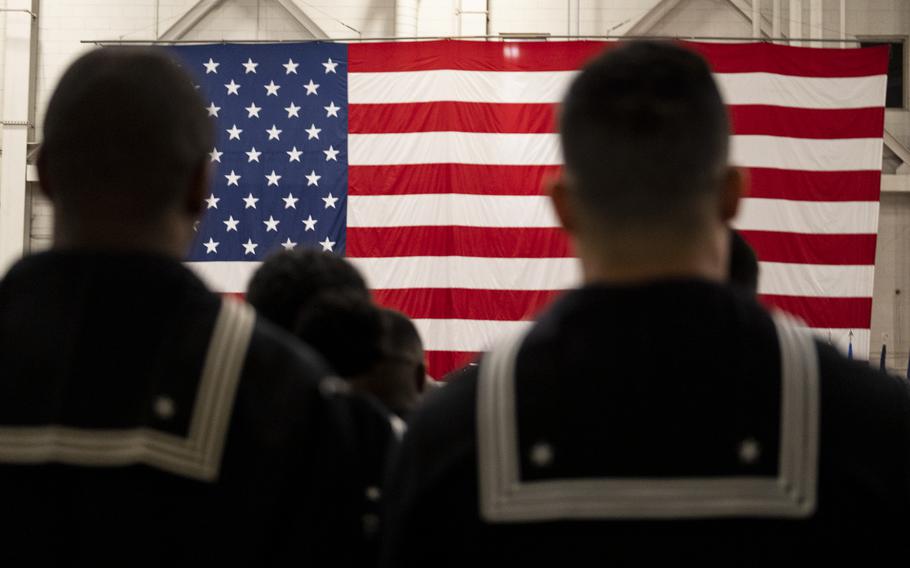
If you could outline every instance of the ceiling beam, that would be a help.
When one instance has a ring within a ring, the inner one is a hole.
[[[310,17],[306,13],[294,0],[277,0],[278,4],[282,6],[314,39],[328,39],[331,37]]]
[[[679,4],[680,0],[660,0],[650,9],[641,15],[635,23],[626,30],[625,35],[635,36],[636,35],[646,35],[658,24]]]
[[[753,4],[761,0],[753,0],[749,2],[745,0],[727,0],[728,3],[754,27],[755,23],[753,16]],[[766,38],[775,37],[773,34],[773,24],[759,14],[759,21],[761,36]]]
[[[186,11],[157,38],[160,40],[178,40],[182,39],[204,18],[208,15],[216,8],[224,2],[224,0],[199,0]]]

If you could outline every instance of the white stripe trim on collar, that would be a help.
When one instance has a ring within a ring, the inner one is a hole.
[[[606,478],[558,479],[524,482],[520,477],[515,386],[515,361],[526,334],[512,337],[490,352],[481,363],[477,391],[478,459],[481,517],[488,522],[519,522],[565,520],[650,519],[685,519],[723,517],[755,517],[804,518],[812,515],[816,507],[817,466],[819,437],[819,383],[817,351],[811,335],[780,316],[775,316],[774,321],[779,340],[781,357],[781,414],[779,470],[777,476],[689,478]]]
[[[222,303],[210,341],[198,387],[188,434],[183,437],[145,427],[129,429],[88,429],[61,425],[31,426],[0,426],[0,462],[32,465],[51,462],[83,466],[122,466],[142,464],[178,475],[203,481],[214,481],[218,477],[237,387],[241,376],[255,321],[255,314],[250,307],[238,301],[225,298]]]

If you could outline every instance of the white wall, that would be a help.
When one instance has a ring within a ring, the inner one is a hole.
[[[43,111],[54,85],[66,66],[88,47],[79,40],[129,39],[150,40],[163,33],[195,0],[42,0],[40,5],[38,67],[37,121],[40,129]],[[905,314],[905,296],[910,294],[910,194],[889,194],[882,199],[880,236],[878,242],[872,340],[872,353],[879,351],[883,333],[888,338],[891,366],[905,369],[910,343],[910,313]],[[625,33],[639,17],[658,4],[658,0],[493,0],[489,26],[492,33],[527,32],[563,35],[571,32],[592,35]],[[202,40],[261,39],[304,39],[310,37],[275,0],[226,0],[187,35],[186,39]],[[395,0],[309,0],[298,5],[332,38],[394,36]],[[675,36],[751,36],[752,25],[725,0],[682,0],[650,32]],[[910,0],[846,0],[846,31],[849,36],[910,36]],[[420,0],[418,14],[418,34],[422,36],[447,36],[484,33],[484,16],[461,14],[484,6],[483,0]],[[49,244],[50,218],[47,207],[39,201],[33,207],[33,244],[36,249]],[[840,0],[823,0],[822,37],[838,39],[840,31]],[[906,145],[910,145],[910,113],[905,110],[887,111],[887,128]],[[811,36],[809,9],[811,0],[802,0],[802,36]],[[789,0],[782,0],[782,31],[789,34]],[[763,16],[770,20],[772,0],[760,0]],[[0,83],[0,104],[4,86]],[[4,39],[0,33],[0,50]],[[5,17],[0,13],[0,26]]]

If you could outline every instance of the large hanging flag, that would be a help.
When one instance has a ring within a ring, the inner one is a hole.
[[[561,163],[554,109],[583,62],[613,44],[598,42],[489,42],[451,41],[345,44],[205,45],[175,48],[197,76],[210,113],[218,125],[218,138],[211,155],[217,173],[189,263],[219,292],[243,293],[254,267],[271,251],[311,245],[347,256],[364,272],[379,301],[411,315],[423,337],[434,377],[471,359],[497,336],[523,326],[557,294],[579,282],[580,269],[540,187],[544,178],[555,173]],[[793,313],[846,350],[849,330],[856,330],[856,356],[868,358],[873,272],[878,217],[887,49],[812,49],[763,44],[687,44],[710,62],[733,120],[732,163],[750,169],[751,191],[735,224],[756,251],[761,263],[759,291],[763,301]]]

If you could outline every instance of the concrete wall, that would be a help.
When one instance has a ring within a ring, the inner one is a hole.
[[[60,74],[75,57],[92,46],[81,44],[81,40],[123,39],[150,40],[165,32],[195,0],[42,0],[40,6],[38,64],[37,122],[40,129],[44,107]],[[910,313],[906,313],[905,298],[910,292],[910,194],[886,194],[882,199],[880,236],[878,244],[871,353],[876,354],[884,337],[889,345],[889,365],[904,372],[910,345]],[[595,35],[624,33],[644,14],[658,4],[658,0],[492,0],[489,25],[491,33],[518,32]],[[186,39],[208,40],[255,39],[290,39],[311,37],[275,0],[226,0],[187,35]],[[394,36],[395,0],[309,0],[298,5],[332,38]],[[752,24],[726,0],[681,0],[650,32],[676,36],[751,36]],[[910,36],[910,0],[846,0],[846,34],[863,37]],[[420,0],[418,11],[417,34],[423,36],[447,36],[484,33],[487,24],[483,15],[462,13],[484,8],[483,0]],[[816,31],[824,38],[840,37],[840,0],[824,0],[820,31],[810,28],[810,0],[802,0],[802,14],[791,13],[789,0],[781,0],[783,33],[790,33],[790,20],[801,20],[800,33],[807,38]],[[36,196],[32,209],[33,249],[49,245],[51,218],[46,204]],[[887,128],[906,145],[910,145],[910,113],[906,110],[887,111]],[[760,0],[763,16],[770,21],[772,0]],[[0,104],[5,86],[0,83]],[[0,32],[0,51],[3,47],[3,36]],[[6,18],[0,13],[0,27]]]

